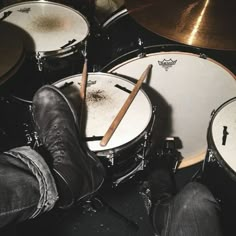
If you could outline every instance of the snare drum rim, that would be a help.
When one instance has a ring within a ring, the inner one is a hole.
[[[208,144],[208,152],[212,152],[214,156],[220,165],[221,167],[225,169],[232,179],[236,181],[236,173],[227,163],[223,158],[219,152],[218,149],[215,144],[212,133],[212,126],[217,115],[223,108],[229,104],[234,101],[236,101],[236,97],[234,97],[228,100],[215,110],[212,112],[212,116],[210,121],[207,134]]]
[[[107,148],[100,150],[90,150],[96,153],[108,152],[110,151],[115,153],[131,145],[137,141],[135,140],[139,141],[146,133],[146,132],[151,125],[152,123],[153,118],[154,120],[153,107],[151,101],[146,92],[141,88],[140,90],[146,98],[150,107],[149,121],[146,125],[141,133],[137,136],[132,139],[128,142],[118,146],[111,148]],[[118,76],[114,74],[110,73],[100,72],[90,72],[86,74],[88,75],[88,77],[92,75],[107,76],[119,79],[121,79],[129,83],[130,84],[134,85],[136,84],[132,82],[127,79],[122,77],[123,76]],[[64,81],[71,79],[75,77],[79,77],[82,78],[82,74],[74,74],[76,75],[69,76],[57,81],[52,84],[53,85],[60,89],[60,87],[58,87],[55,85]]]
[[[45,59],[50,57],[59,58],[60,58],[71,55],[77,52],[79,49],[81,45],[88,37],[90,33],[90,24],[85,16],[81,13],[75,9],[73,8],[60,3],[53,2],[45,0],[41,0],[37,1],[27,1],[13,4],[5,7],[0,10],[0,13],[5,12],[3,11],[9,10],[13,7],[18,6],[29,4],[38,4],[40,3],[53,5],[57,5],[61,7],[66,8],[74,12],[80,16],[81,17],[82,17],[85,22],[87,26],[87,32],[83,39],[79,42],[76,43],[72,45],[62,49],[58,49],[49,51],[35,51],[28,54],[30,54],[38,59]]]

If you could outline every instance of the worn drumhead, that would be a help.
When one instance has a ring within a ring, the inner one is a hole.
[[[100,142],[103,137],[124,103],[135,85],[129,81],[114,75],[103,73],[89,73],[88,78],[86,94],[87,113],[85,134],[88,146],[92,151],[98,151],[118,148],[129,143],[139,137],[146,129],[151,119],[152,113],[152,109],[150,101],[144,91],[140,90],[131,104],[128,110],[106,146],[100,146]],[[82,76],[80,75],[75,75],[53,83],[58,87],[60,87],[63,92],[72,102],[77,109],[79,115],[80,115],[79,104],[80,96],[79,98],[80,83]]]
[[[219,63],[209,58],[205,59],[196,54],[186,52],[174,51],[156,52],[148,54],[144,57],[134,57],[126,60],[127,55],[122,58],[113,62],[108,71],[118,75],[124,75],[131,80],[137,80],[148,64],[153,64],[151,79],[146,81],[143,87],[150,98],[153,105],[157,105],[157,125],[153,131],[154,141],[157,146],[160,139],[170,136],[175,136],[178,143],[177,146],[183,157],[180,167],[184,167],[192,165],[201,161],[204,159],[207,147],[207,129],[209,124],[211,112],[222,103],[236,95],[236,88],[235,75]]]
[[[235,172],[236,172],[236,158],[235,160],[236,152],[236,98],[231,99],[233,100],[228,101],[219,108],[215,113],[212,119],[212,121],[210,129],[211,136],[214,146],[213,151],[215,151],[220,155],[216,155],[216,158],[219,157]]]
[[[15,73],[19,68],[22,62],[24,57],[24,53],[23,42],[21,38],[17,38],[17,33],[16,35],[15,27],[10,24],[1,22],[0,27],[0,85],[2,84],[14,75]]]
[[[4,17],[4,12],[10,12],[10,15],[3,20],[10,23],[11,23],[26,31],[33,42],[27,42],[30,40],[25,39],[26,49],[31,52],[50,52],[60,50],[64,46],[71,42],[68,47],[75,46],[86,38],[89,32],[89,28],[88,23],[82,14],[75,10],[69,7],[56,3],[44,1],[32,1],[30,2],[24,2],[7,7],[1,10],[0,14],[0,18]]]

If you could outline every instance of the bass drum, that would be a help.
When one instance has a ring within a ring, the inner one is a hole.
[[[236,95],[236,88],[235,75],[222,64],[210,58],[203,54],[198,54],[190,47],[171,45],[154,46],[146,47],[140,56],[138,50],[128,53],[123,56],[116,59],[106,65],[102,70],[120,76],[124,76],[131,81],[137,81],[141,74],[149,64],[153,65],[152,72],[150,78],[144,82],[143,88],[151,99],[152,104],[157,106],[158,118],[153,133],[153,146],[158,149],[160,145],[166,137],[172,136],[176,137],[177,143],[177,147],[181,153],[183,158],[179,168],[186,167],[202,161],[205,157],[207,145],[206,138],[209,117],[213,109]]]
[[[101,146],[100,141],[104,135],[127,98],[130,92],[133,88],[134,84],[121,77],[105,73],[89,73],[88,78],[86,96],[86,111],[84,115],[85,119],[85,140],[88,148],[96,154],[107,168],[107,173],[114,185],[116,185],[134,176],[136,172],[143,170],[148,161],[147,156],[149,149],[149,144],[154,115],[150,101],[147,95],[141,90],[140,90],[111,138],[106,146]],[[58,81],[53,84],[61,89],[61,90],[71,102],[78,112],[80,118],[80,106],[79,102],[80,94],[80,86],[82,75],[78,74]]]

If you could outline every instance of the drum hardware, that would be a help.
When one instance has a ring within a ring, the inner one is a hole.
[[[138,52],[138,57],[143,58],[141,57],[145,57],[146,53],[145,53],[143,45],[144,43],[142,39],[140,38],[138,38],[138,48],[139,54]]]
[[[181,154],[178,150],[177,152],[176,143],[176,138],[174,137],[167,137],[164,141],[163,147],[157,152],[158,159],[159,158],[165,158],[169,164],[170,162],[171,164],[171,168],[173,173],[176,173],[182,160]]]
[[[36,54],[36,62],[38,69],[40,72],[43,71],[43,66],[44,62],[43,64],[43,58],[41,56],[39,52]],[[45,58],[44,59],[45,61]]]

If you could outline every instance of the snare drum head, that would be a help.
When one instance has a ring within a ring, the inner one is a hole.
[[[212,148],[220,155],[216,155],[216,158],[221,158],[224,162],[222,163],[226,163],[236,174],[236,117],[236,98],[233,98],[225,103],[221,106],[217,110],[212,118],[210,129],[211,140],[212,140],[214,146]]]
[[[64,46],[68,44],[68,47],[75,46],[86,38],[89,32],[89,28],[88,23],[82,14],[75,10],[69,7],[57,3],[42,1],[32,1],[30,2],[24,2],[17,4],[12,5],[5,8],[1,10],[0,14],[0,18],[4,17],[4,12],[10,12],[10,15],[5,18],[4,21],[15,25],[27,32],[30,35],[34,42],[34,45],[30,43],[25,38],[25,44],[27,51],[32,52],[50,52],[60,50]]]
[[[16,39],[16,35],[17,37],[16,31],[14,26],[10,24],[1,22],[0,29],[0,81],[0,85],[2,84],[12,76],[19,68],[24,58],[23,42],[22,42],[19,37],[17,41]]]
[[[135,56],[130,59],[126,60],[127,55],[122,58],[111,63],[105,70],[118,75],[126,76],[132,81],[137,80],[149,63],[153,65],[152,72],[150,79],[145,82],[143,88],[147,93],[150,98],[153,105],[157,105],[157,124],[153,131],[154,142],[158,146],[160,140],[169,136],[173,136],[177,138],[178,142],[177,146],[183,157],[183,160],[180,167],[188,166],[203,160],[205,156],[207,145],[207,130],[210,118],[211,112],[222,103],[236,95],[236,88],[235,75],[219,63],[209,58],[205,59],[196,54],[178,51],[160,51],[147,54],[144,58]]]
[[[107,150],[120,147],[139,137],[142,132],[143,134],[151,119],[152,113],[152,109],[150,101],[144,91],[140,90],[136,96],[122,120],[108,143],[105,147],[100,146],[100,141],[108,129],[117,114],[126,100],[134,86],[134,84],[129,81],[114,75],[103,73],[89,73],[88,75],[86,95],[87,111],[86,127],[85,132],[88,146],[90,150],[95,151]],[[72,102],[80,115],[79,104],[79,95],[80,83],[82,76],[80,75],[76,75],[61,80],[53,84],[60,88],[63,92]]]

